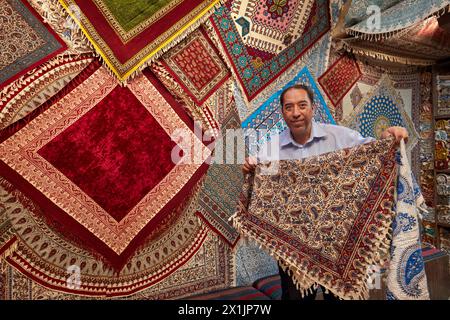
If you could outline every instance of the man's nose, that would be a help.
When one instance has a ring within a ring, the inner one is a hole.
[[[294,106],[293,111],[293,116],[295,117],[299,117],[301,114],[300,108],[298,106]]]

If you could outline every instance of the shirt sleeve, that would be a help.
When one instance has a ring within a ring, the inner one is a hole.
[[[376,139],[372,137],[364,137],[358,132],[354,130],[351,130],[352,134],[354,137],[353,139],[355,140],[356,144],[363,144],[375,141]]]
[[[345,132],[342,132],[342,136],[340,137],[343,145],[343,147],[351,147],[355,146],[372,142],[376,140],[372,137],[364,137],[358,132],[354,130],[344,127],[343,126]]]

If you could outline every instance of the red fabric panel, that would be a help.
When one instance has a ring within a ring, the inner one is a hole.
[[[80,179],[74,169],[69,167],[70,161],[80,163],[92,161],[99,158],[99,166],[105,166],[104,170],[113,163],[94,154],[84,159],[80,150],[70,150],[70,154],[74,159],[63,159],[67,154],[67,146],[63,156],[56,154],[58,150],[62,150],[61,146],[68,141],[76,147],[83,142],[95,148],[101,145],[101,141],[114,146],[109,154],[115,160],[113,156],[117,154],[113,149],[119,146],[133,152],[135,147],[149,148],[138,157],[142,162],[130,164],[125,160],[129,155],[122,159],[126,164],[124,168],[130,165],[133,171],[127,174],[136,177],[139,172],[141,176],[133,187],[133,199],[139,198],[140,193],[157,181],[162,174],[151,173],[149,177],[138,170],[143,170],[147,173],[153,169],[145,167],[153,161],[153,165],[162,166],[162,170],[168,170],[168,163],[158,157],[160,148],[166,149],[173,143],[169,140],[162,142],[160,129],[151,129],[146,127],[156,121],[150,116],[144,117],[141,109],[126,92],[119,102],[128,106],[129,110],[124,111],[120,108],[113,110],[117,101],[113,99],[100,103],[86,114],[87,118],[79,120],[81,124],[77,122],[59,137],[50,142],[48,149],[42,148],[40,152],[60,166],[60,170],[67,170],[64,174],[73,175],[74,179]],[[205,173],[208,167],[206,163],[200,166],[188,182],[173,197],[149,223],[140,231],[123,252],[119,255],[68,214],[2,161],[0,161],[0,171],[4,177],[40,207],[49,225],[68,238],[75,240],[78,244],[104,259],[107,263],[117,270],[121,270],[128,260],[135,252],[148,239],[152,232],[163,220],[189,196],[193,188]],[[47,102],[21,121],[0,131],[0,142],[7,139],[26,125],[40,114],[59,101],[90,76],[99,68],[98,62],[93,62],[65,87]],[[144,74],[188,127],[194,130],[194,122],[187,114],[175,99],[149,70],[144,70]],[[107,192],[100,190],[94,190],[94,186],[89,185],[89,192],[104,200]],[[120,172],[106,174],[101,183],[105,184],[119,176]],[[106,130],[102,125],[120,129],[122,133],[114,131],[113,136],[109,137],[105,134]],[[130,121],[138,119],[144,123],[138,125],[132,124],[135,128],[129,128],[131,123],[124,120]],[[127,184],[110,186],[121,193]],[[82,141],[64,136],[70,132]],[[125,136],[134,136],[135,140],[144,140],[131,142]],[[95,132],[100,132],[99,138],[93,138]],[[129,89],[117,88],[112,92],[116,90],[124,92]],[[120,199],[113,199],[118,203],[125,202]],[[112,116],[116,116],[115,121],[119,123],[113,123]],[[90,174],[97,174],[94,169]],[[149,137],[141,137],[142,133]],[[152,135],[157,138],[151,140]],[[113,97],[117,99],[117,94]],[[124,195],[114,195],[118,197]]]
[[[156,185],[161,181],[174,166],[170,156],[175,144],[159,124],[138,100],[128,88],[117,86],[105,99],[49,143],[39,150],[39,154],[42,156],[78,186],[112,216],[119,221]]]

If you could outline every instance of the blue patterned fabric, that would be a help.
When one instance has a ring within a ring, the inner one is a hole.
[[[377,128],[387,128],[388,126],[404,126],[403,120],[395,102],[388,96],[374,96],[367,104],[366,106],[359,115],[358,119],[360,127],[359,128],[360,133],[364,136],[379,137],[382,130],[377,132]],[[383,121],[386,121],[386,125],[383,125]]]
[[[256,243],[242,241],[238,246],[236,250],[236,286],[248,286],[257,280],[263,277],[269,276],[274,274],[278,274],[278,265],[275,259],[265,251],[260,248]]]
[[[330,48],[331,44],[331,33],[329,32],[322,37],[310,51],[309,50],[303,59],[302,59],[313,77],[317,79],[327,70],[329,55]],[[299,68],[292,69],[291,73],[298,70]]]
[[[450,0],[404,0],[399,2],[394,0],[386,1],[368,1],[355,1],[355,11],[349,10],[351,14],[359,15],[366,16],[363,20],[347,28],[347,33],[378,34],[383,34],[398,31],[410,27],[441,10],[450,4]],[[381,15],[379,21],[381,25],[373,27],[376,20],[371,16],[367,17],[367,8],[371,3],[379,6],[381,10]],[[347,25],[354,21],[352,15],[347,16]],[[361,2],[366,4],[364,7]]]
[[[399,171],[397,183],[397,201],[395,207],[396,215],[392,225],[393,232],[393,236],[390,253],[391,257],[387,279],[387,300],[420,300],[429,299],[429,296],[420,239],[419,222],[419,209],[425,203],[419,189],[414,185],[413,178],[406,154],[405,146],[402,140],[400,148],[400,153],[397,159],[399,166]]]
[[[418,134],[411,119],[404,109],[403,101],[399,93],[397,92],[388,76],[384,74],[374,89],[363,98],[355,109],[341,124],[360,132],[363,137],[372,137],[377,139],[381,138],[381,135],[384,130],[392,126],[400,126],[406,128],[409,135],[408,150],[412,149],[418,141]]]
[[[317,85],[313,77],[306,66],[300,70],[300,71],[294,78],[276,92],[241,124],[243,129],[250,129],[267,130],[267,133],[257,140],[257,146],[253,145],[250,145],[250,151],[252,155],[257,151],[257,147],[268,141],[273,134],[277,134],[285,130],[287,127],[282,117],[280,106],[280,96],[282,91],[286,88],[295,84],[306,84],[313,90],[315,103],[314,120],[321,123],[327,123],[336,124]]]

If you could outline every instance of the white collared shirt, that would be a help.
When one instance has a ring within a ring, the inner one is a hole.
[[[272,137],[270,142],[266,143],[260,150],[257,156],[260,161],[288,160],[305,158],[322,154],[374,141],[375,139],[371,137],[364,138],[358,132],[343,126],[328,124],[317,123],[312,121],[311,135],[307,142],[303,145],[295,142],[288,128],[278,135]],[[271,150],[275,152],[270,153]]]

